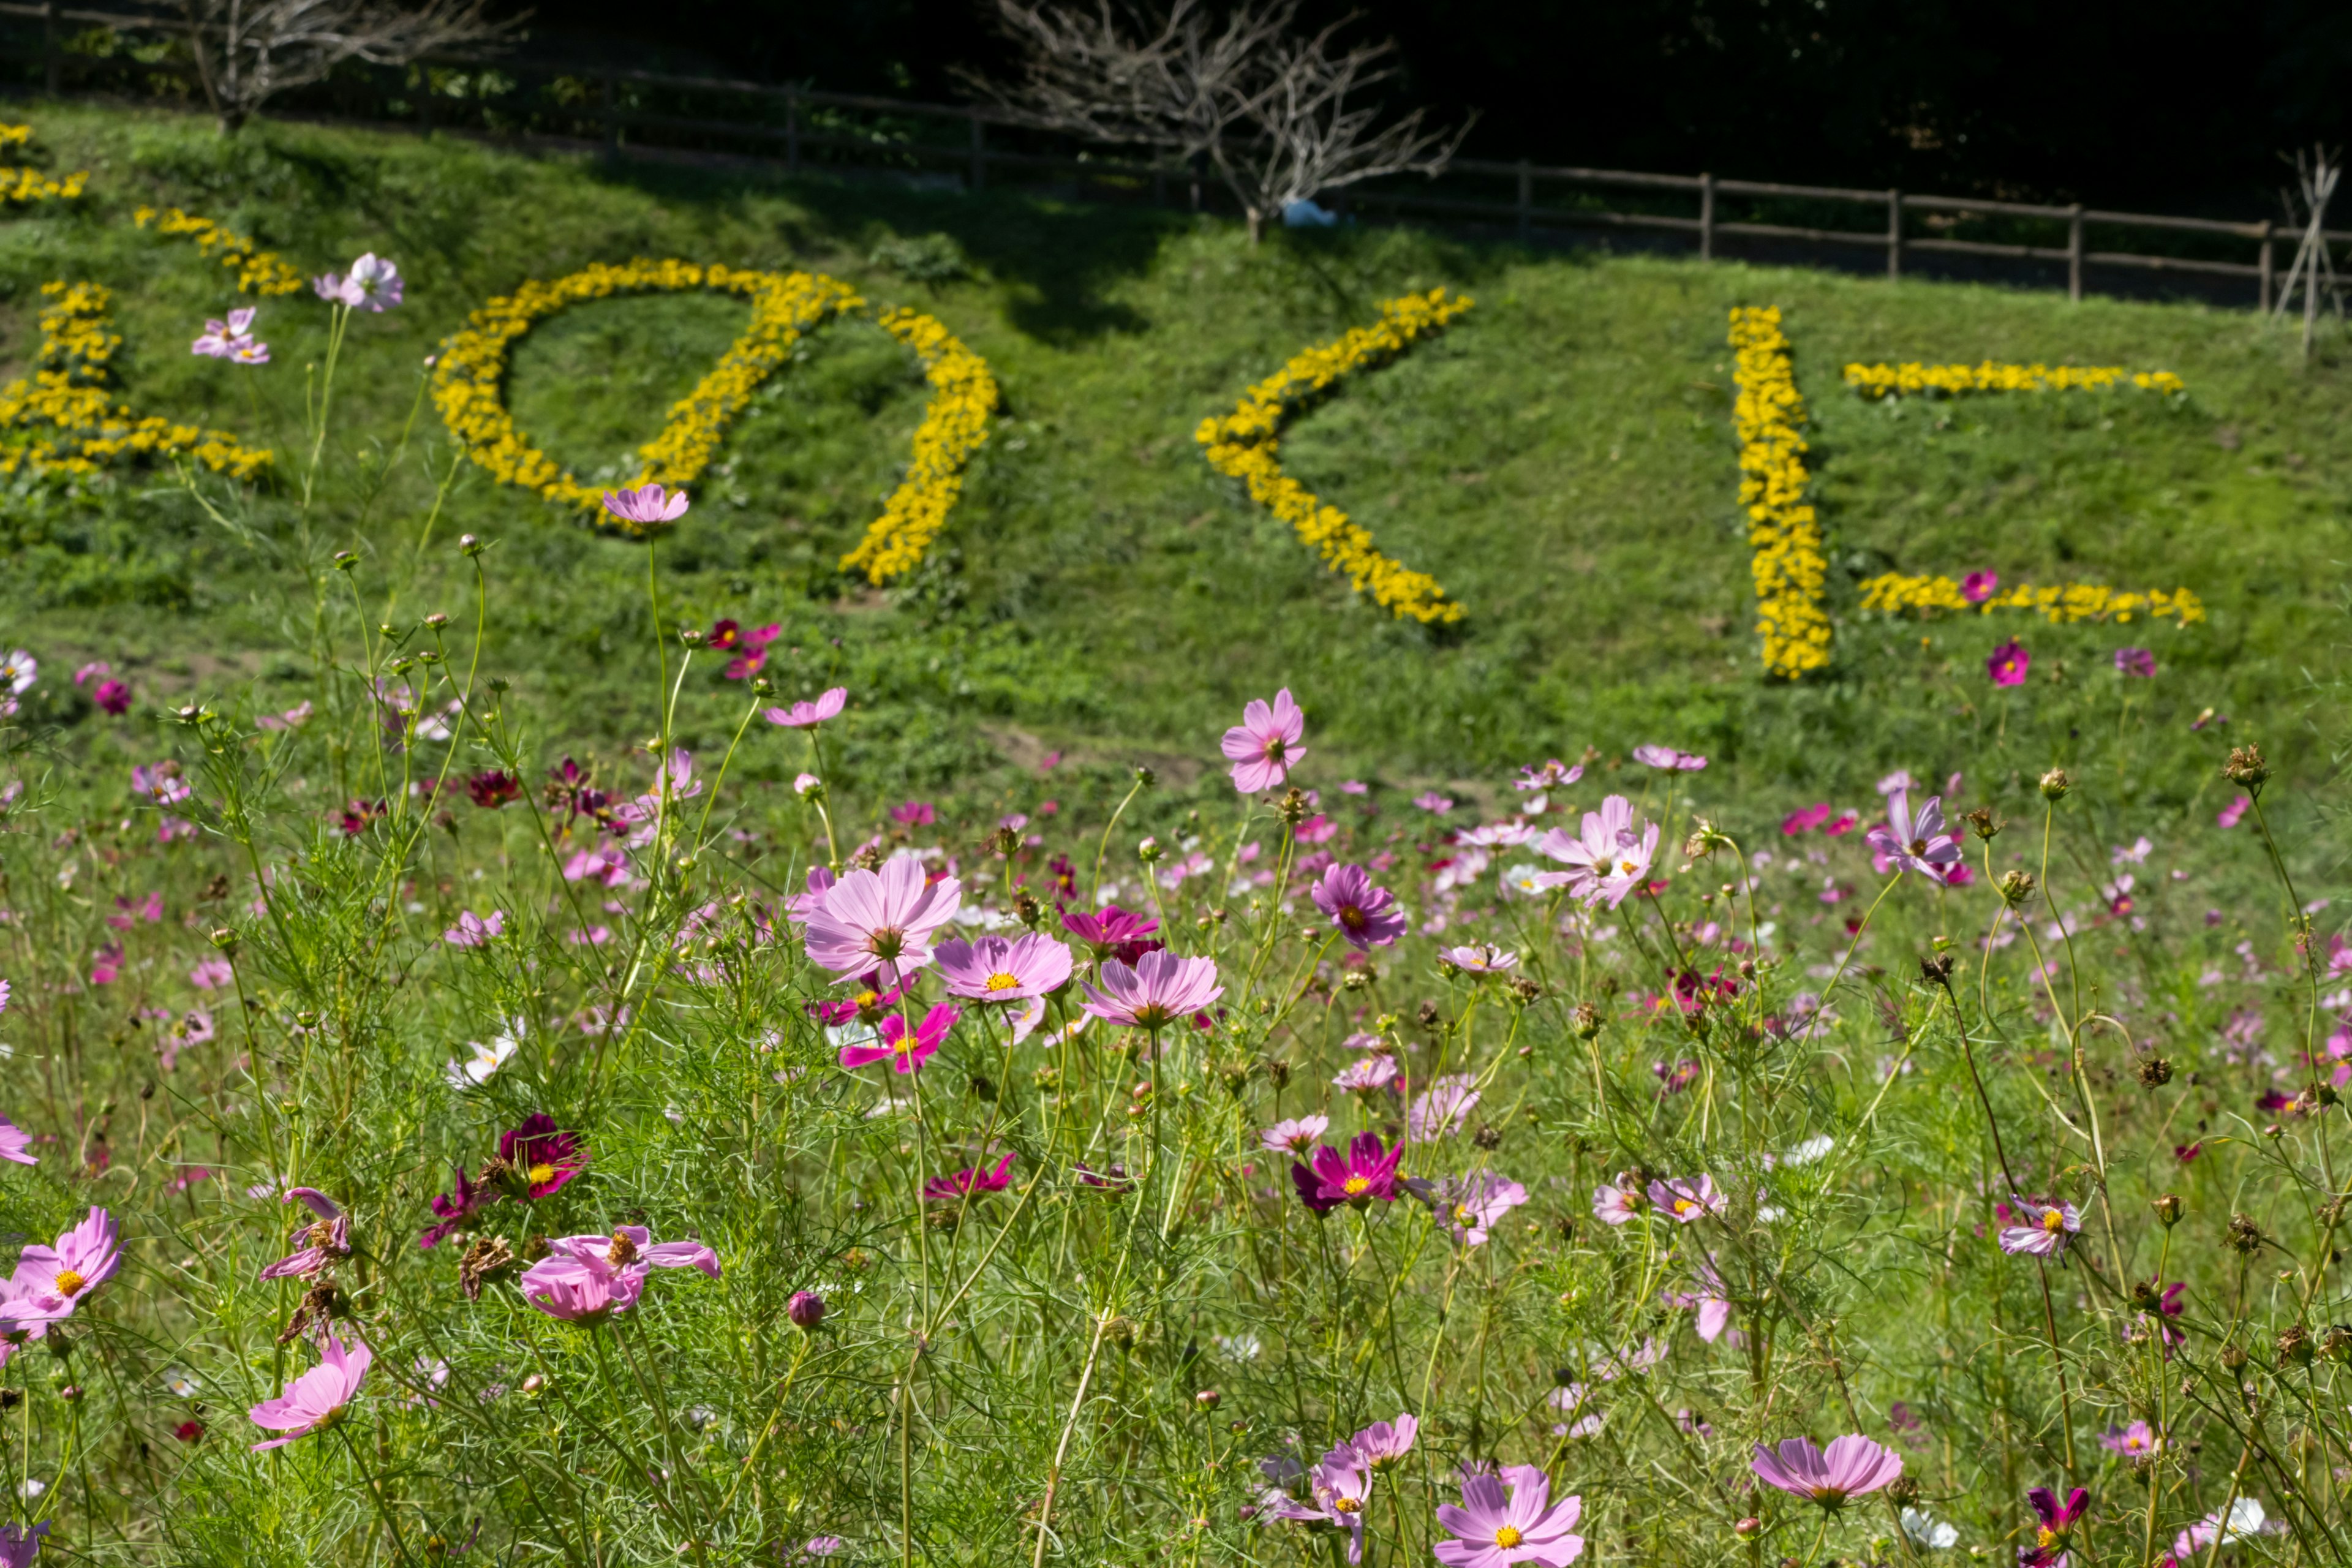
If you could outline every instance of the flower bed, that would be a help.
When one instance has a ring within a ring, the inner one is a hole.
[[[1865,608],[1886,612],[1948,610],[1989,613],[1996,609],[2022,609],[2036,612],[2053,624],[2107,618],[2125,624],[2142,613],[2155,619],[2173,618],[2182,627],[2206,619],[2200,598],[2189,591],[2119,592],[2102,585],[2084,584],[2038,587],[2023,584],[1970,598],[1963,584],[1949,577],[1888,573],[1864,581],[1861,585]]]
[[[1378,552],[1370,531],[1283,473],[1277,458],[1280,428],[1307,405],[1352,372],[1389,362],[1420,338],[1440,330],[1473,307],[1473,300],[1439,289],[1383,302],[1381,321],[1297,353],[1278,372],[1249,388],[1233,415],[1203,420],[1195,434],[1213,468],[1245,483],[1252,499],[1295,529],[1302,541],[1315,547],[1333,570],[1345,573],[1358,592],[1370,591],[1375,602],[1396,616],[1426,623],[1460,621],[1465,612],[1461,604],[1448,600],[1437,580]]]
[[[2186,390],[2181,377],[2165,371],[2132,373],[2122,367],[2080,367],[2012,363],[1987,361],[1974,366],[1960,364],[1936,365],[1912,362],[1897,364],[1846,364],[1843,381],[1867,398],[1930,395],[1954,395],[1968,392],[2024,392],[2111,389],[2126,384],[2168,395],[2179,395]]]
[[[842,558],[844,569],[861,570],[877,585],[918,566],[961,493],[962,470],[989,436],[988,420],[998,404],[998,388],[985,363],[934,318],[904,309],[885,313],[879,323],[919,355],[933,395],[914,437],[914,457],[908,472],[857,548]]]
[[[1777,307],[1740,308],[1731,310],[1729,340],[1737,356],[1735,424],[1740,444],[1741,500],[1747,510],[1765,667],[1771,675],[1795,677],[1828,664],[1832,634],[1822,600],[1825,567],[1816,509],[1804,498],[1810,477],[1803,464],[1805,408],[1793,379],[1792,361]]]
[[[144,228],[152,222],[160,235],[190,237],[206,258],[217,257],[221,266],[236,271],[238,292],[270,297],[292,294],[304,286],[304,276],[273,252],[261,250],[249,239],[237,236],[216,223],[173,207],[161,210],[142,205],[133,212],[134,226]]]

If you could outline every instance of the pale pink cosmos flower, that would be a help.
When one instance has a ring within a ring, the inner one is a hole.
[[[835,687],[826,690],[814,700],[803,700],[795,701],[790,708],[775,707],[765,710],[762,716],[770,722],[778,726],[800,729],[813,728],[842,713],[847,695],[845,687]]]
[[[722,1273],[713,1250],[697,1242],[653,1244],[646,1227],[623,1226],[608,1237],[591,1234],[551,1240],[550,1255],[526,1270],[518,1282],[527,1300],[541,1311],[562,1321],[596,1322],[629,1310],[639,1300],[652,1268],[696,1268],[715,1280]]]
[[[1272,705],[1255,698],[1245,705],[1243,723],[1225,731],[1220,746],[1224,756],[1234,763],[1230,773],[1235,788],[1242,794],[1255,794],[1285,784],[1289,767],[1303,755],[1303,715],[1286,688],[1279,690]]]
[[[1580,1517],[1581,1497],[1570,1495],[1555,1505],[1550,1502],[1549,1476],[1536,1466],[1513,1466],[1499,1476],[1478,1474],[1463,1479],[1463,1506],[1440,1505],[1436,1521],[1454,1538],[1434,1543],[1433,1555],[1446,1568],[1510,1568],[1522,1563],[1565,1568],[1581,1554],[1586,1542],[1573,1531]]]
[[[1426,1143],[1458,1131],[1465,1119],[1480,1099],[1474,1075],[1464,1073],[1440,1076],[1430,1089],[1413,1100],[1407,1115],[1407,1141]]]
[[[16,1126],[5,1116],[0,1116],[0,1159],[28,1165],[37,1164],[37,1158],[26,1152],[33,1142],[33,1136]]]
[[[1709,762],[1705,756],[1681,752],[1675,748],[1654,744],[1645,744],[1633,748],[1632,755],[1634,760],[1653,768],[1670,772],[1693,772],[1705,769]]]
[[[232,309],[226,321],[208,320],[204,331],[191,343],[191,353],[198,357],[227,358],[240,342],[249,342],[248,330],[257,312],[253,307]]]
[[[1939,797],[1932,797],[1914,813],[1908,807],[1907,789],[1897,788],[1888,798],[1888,824],[1872,828],[1865,838],[1871,847],[1898,868],[1942,881],[1951,867],[1963,860],[1963,849],[1957,837],[1948,832]]]
[[[1492,1227],[1511,1209],[1528,1202],[1525,1186],[1489,1170],[1431,1182],[1409,1178],[1405,1184],[1431,1206],[1438,1220],[1446,1226],[1457,1243],[1473,1247],[1486,1244]]]
[[[357,1395],[372,1363],[373,1353],[364,1342],[356,1341],[347,1349],[331,1330],[326,1336],[320,1363],[288,1384],[280,1396],[252,1405],[248,1417],[257,1426],[284,1435],[252,1445],[254,1452],[280,1447],[331,1425]]]
[[[1455,804],[1454,800],[1433,791],[1426,791],[1412,799],[1411,804],[1433,815],[1444,815],[1451,811]]]
[[[1392,1422],[1376,1422],[1355,1434],[1345,1445],[1362,1464],[1376,1471],[1402,1459],[1412,1449],[1417,1436],[1417,1419],[1409,1413],[1403,1413]]]
[[[1268,1518],[1330,1525],[1348,1531],[1347,1561],[1353,1565],[1361,1563],[1365,1511],[1371,1478],[1370,1470],[1344,1443],[1328,1453],[1308,1475],[1310,1504],[1301,1504],[1278,1490],[1270,1490],[1262,1500]]]
[[[648,483],[639,488],[604,492],[604,509],[614,518],[642,526],[671,522],[689,510],[690,500],[685,491],[667,492],[659,483]]]
[[[1515,789],[1523,793],[1533,793],[1572,784],[1580,779],[1584,771],[1581,763],[1569,766],[1554,757],[1539,766],[1523,766],[1514,784]]]
[[[1287,1152],[1301,1156],[1318,1141],[1328,1128],[1328,1117],[1318,1114],[1296,1119],[1285,1119],[1272,1127],[1261,1130],[1259,1136],[1262,1147],[1271,1152]]]
[[[2079,1211],[2071,1203],[2032,1201],[2018,1196],[2013,1213],[2019,1222],[2004,1226],[1999,1233],[1999,1246],[2011,1255],[2054,1256],[2066,1247],[2072,1236],[2082,1230]]]
[[[2216,815],[2216,826],[2222,829],[2233,829],[2244,816],[2252,803],[2251,796],[2241,795]]]
[[[1813,1501],[1829,1510],[1835,1510],[1850,1498],[1879,1490],[1899,1479],[1903,1471],[1902,1458],[1892,1450],[1861,1436],[1850,1434],[1832,1439],[1826,1452],[1803,1437],[1785,1439],[1774,1450],[1758,1443],[1750,1468],[1760,1480],[1790,1494]]]
[[[444,931],[444,941],[449,944],[462,948],[479,948],[503,934],[503,910],[495,910],[486,919],[476,916],[470,910],[460,913],[457,926]]]
[[[2218,1508],[2177,1535],[2173,1547],[2174,1556],[2185,1562],[2206,1552],[2219,1535],[2224,1546],[2264,1535],[2286,1534],[2286,1521],[2268,1519],[2263,1504],[2257,1500],[2242,1496],[2231,1506],[2226,1525]]]
[[[5,684],[11,695],[20,696],[33,686],[37,679],[38,660],[27,651],[20,648],[13,650],[0,660],[0,684]]]
[[[1439,951],[1439,960],[1465,973],[1498,973],[1517,966],[1519,955],[1487,943],[1474,946],[1459,946]]]
[[[1546,873],[1540,879],[1548,886],[1564,885],[1589,906],[1605,899],[1612,909],[1638,887],[1650,870],[1660,832],[1655,823],[1644,823],[1642,836],[1634,835],[1633,805],[1625,796],[1606,796],[1600,811],[1583,814],[1580,835],[1572,838],[1560,828],[1550,829],[1538,844],[1538,851],[1570,867],[1566,873]]]
[[[1725,1206],[1725,1196],[1716,1186],[1710,1175],[1703,1173],[1694,1178],[1679,1178],[1652,1181],[1647,1194],[1652,1204],[1679,1223],[1689,1224],[1706,1215],[1721,1215]]]
[[[810,960],[845,979],[879,971],[886,981],[894,982],[932,962],[931,936],[953,919],[961,902],[961,884],[954,877],[930,881],[921,862],[909,855],[890,859],[879,871],[856,869],[841,878],[824,896],[823,906],[807,916],[804,942]]]
[[[270,363],[270,353],[268,344],[248,337],[232,344],[226,357],[233,363],[247,365],[265,364]]]
[[[2110,1451],[2131,1457],[2155,1454],[2160,1447],[2160,1442],[2148,1422],[2142,1419],[2134,1421],[2127,1426],[2112,1426],[2099,1437],[2100,1445]]]
[[[1105,960],[1100,966],[1101,989],[1086,983],[1087,1012],[1111,1024],[1156,1030],[1179,1017],[1205,1010],[1223,994],[1215,962],[1207,957],[1185,959],[1161,949],[1141,954],[1132,968],[1115,959]]]
[[[351,308],[364,308],[378,313],[403,301],[404,284],[394,263],[369,251],[352,263],[349,275],[337,285],[333,298]],[[328,274],[319,283],[336,283],[333,274]],[[321,297],[328,297],[326,289],[320,289]]]
[[[118,1270],[121,1261],[120,1226],[106,1209],[93,1206],[82,1222],[58,1237],[54,1247],[35,1243],[25,1247],[6,1288],[9,1299],[0,1304],[0,1335],[42,1338],[50,1323],[63,1321]]]
[[[1621,1173],[1612,1183],[1604,1183],[1595,1188],[1592,1205],[1595,1217],[1611,1226],[1621,1226],[1639,1216],[1644,1211],[1645,1200],[1637,1179],[1630,1173]]]
[[[1030,933],[1014,940],[989,934],[971,943],[959,939],[940,942],[933,958],[950,994],[983,1002],[1020,1002],[1045,996],[1067,983],[1072,972],[1072,959],[1066,944],[1041,933]]]
[[[1374,1054],[1360,1058],[1345,1068],[1331,1080],[1335,1086],[1351,1091],[1371,1091],[1388,1087],[1398,1076],[1397,1065],[1392,1058],[1383,1054]]]

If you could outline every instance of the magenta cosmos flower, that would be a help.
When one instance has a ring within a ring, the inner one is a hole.
[[[518,1282],[527,1300],[542,1312],[563,1321],[596,1322],[631,1309],[638,1300],[652,1268],[695,1268],[715,1280],[722,1274],[713,1250],[697,1242],[653,1244],[646,1227],[624,1226],[609,1236],[593,1234],[558,1238],[550,1242],[550,1255],[526,1270]]]
[[[796,700],[789,709],[779,707],[765,710],[763,716],[770,723],[784,727],[804,729],[813,728],[839,715],[845,705],[846,688],[837,687],[827,689],[814,700]]]
[[[0,1116],[0,1159],[28,1165],[37,1164],[37,1158],[26,1152],[33,1142],[33,1135],[17,1127],[5,1116]],[[0,1006],[5,1006],[5,998],[0,998]]]
[[[553,1194],[585,1169],[589,1158],[583,1139],[574,1132],[561,1131],[550,1114],[541,1111],[527,1118],[520,1125],[500,1135],[499,1157],[525,1184],[528,1197],[534,1200]]]
[[[1279,690],[1271,707],[1262,700],[1252,700],[1245,705],[1243,723],[1226,731],[1220,744],[1223,754],[1234,763],[1230,773],[1236,790],[1244,794],[1254,794],[1284,784],[1290,766],[1302,755],[1303,715],[1286,688]]]
[[[419,1248],[430,1248],[463,1227],[471,1216],[499,1202],[501,1194],[487,1181],[477,1184],[461,1167],[454,1171],[455,1194],[436,1195],[429,1205],[438,1222],[425,1228],[418,1240]]]
[[[1987,661],[1988,673],[1995,686],[2012,687],[2024,684],[2031,664],[2031,655],[2021,642],[2011,639],[1996,647]]]
[[[1292,1180],[1303,1202],[1317,1215],[1325,1215],[1343,1203],[1362,1207],[1374,1199],[1391,1203],[1397,1200],[1398,1169],[1404,1143],[1384,1149],[1379,1135],[1366,1131],[1354,1137],[1345,1155],[1325,1145],[1316,1148],[1312,1166],[1293,1163]]]
[[[1132,968],[1116,960],[1107,960],[1100,965],[1101,989],[1087,983],[1087,1012],[1114,1025],[1157,1030],[1176,1018],[1204,1010],[1223,994],[1215,962],[1208,957],[1183,959],[1163,950],[1141,954]]]
[[[2012,1255],[2026,1254],[2047,1258],[2063,1250],[2072,1236],[2081,1230],[2081,1218],[2074,1205],[2063,1202],[2030,1201],[2017,1197],[2011,1223],[2002,1226],[1998,1239],[2001,1249]]]
[[[1931,797],[1915,814],[1908,808],[1907,791],[1897,789],[1888,799],[1888,823],[1870,829],[1865,842],[1900,868],[1941,880],[1964,858],[1959,839],[1947,831],[1939,797]]]
[[[1434,1543],[1435,1558],[1449,1568],[1509,1568],[1516,1563],[1534,1563],[1563,1568],[1581,1555],[1585,1542],[1572,1531],[1580,1519],[1581,1497],[1572,1495],[1553,1505],[1549,1497],[1549,1478],[1537,1466],[1512,1466],[1498,1475],[1471,1475],[1463,1479],[1463,1505],[1440,1505],[1436,1521],[1455,1538]]]
[[[2116,650],[2114,656],[2115,666],[2118,672],[2127,677],[2152,678],[2156,671],[2156,662],[2151,650],[2140,647],[2124,647]]]
[[[1016,1152],[1009,1152],[992,1168],[966,1168],[950,1175],[932,1179],[924,1185],[923,1194],[925,1199],[937,1202],[959,1200],[975,1194],[1005,1190],[1010,1184],[1010,1167],[1016,1158]]]
[[[691,504],[687,491],[667,492],[659,483],[649,483],[639,488],[604,492],[603,502],[605,510],[615,518],[642,527],[672,521],[688,512]]]
[[[856,976],[875,970],[892,982],[931,963],[930,937],[954,917],[961,901],[961,883],[953,877],[930,881],[920,860],[910,855],[892,858],[878,871],[853,870],[837,881],[805,923],[805,945],[810,959],[838,976]]]
[[[1799,1437],[1783,1440],[1775,1450],[1756,1444],[1751,1468],[1758,1478],[1772,1487],[1834,1510],[1851,1497],[1867,1494],[1889,1485],[1903,1474],[1903,1461],[1894,1451],[1857,1434],[1833,1438],[1825,1453],[1809,1439]]]
[[[50,1524],[45,1521],[27,1527],[20,1524],[0,1525],[0,1568],[32,1568],[37,1560],[42,1540],[50,1531]]]
[[[1136,911],[1126,910],[1115,904],[1107,904],[1096,914],[1064,910],[1060,917],[1063,927],[1087,944],[1097,960],[1114,957],[1131,966],[1146,952],[1165,945],[1151,938],[1158,929],[1158,920]]]
[[[1072,973],[1072,959],[1066,945],[1043,934],[1031,933],[1011,941],[1000,936],[983,936],[976,943],[955,939],[940,943],[933,956],[950,994],[983,1002],[1017,1002],[1045,995],[1066,984]]]
[[[845,1045],[839,1052],[840,1066],[852,1069],[880,1061],[890,1061],[894,1071],[903,1075],[917,1073],[944,1041],[961,1014],[953,1005],[941,1004],[931,1008],[911,1031],[901,1015],[892,1014],[882,1018],[877,1044]]]
[[[320,1363],[289,1383],[279,1396],[251,1406],[248,1416],[257,1426],[283,1435],[252,1445],[254,1452],[280,1447],[332,1424],[358,1394],[372,1363],[373,1352],[363,1342],[355,1341],[348,1350],[331,1330],[326,1337]]]
[[[287,1191],[280,1202],[301,1202],[316,1217],[298,1229],[289,1241],[290,1254],[266,1267],[258,1277],[264,1281],[283,1278],[307,1278],[320,1272],[331,1259],[350,1255],[349,1216],[320,1191],[307,1187],[296,1187]]]
[[[54,1247],[36,1243],[26,1247],[5,1288],[9,1300],[0,1303],[0,1334],[43,1338],[48,1324],[65,1320],[121,1267],[120,1226],[106,1209],[93,1206],[82,1222],[58,1237]]]
[[[2038,1520],[2034,1546],[2018,1548],[2018,1568],[2053,1568],[2063,1562],[2074,1525],[2086,1513],[2089,1500],[2086,1488],[2074,1488],[2063,1505],[2051,1489],[2036,1487],[2029,1491],[2028,1501]]]
[[[1346,942],[1360,951],[1390,944],[1407,931],[1407,919],[1391,891],[1374,886],[1363,867],[1349,864],[1331,866],[1311,889],[1313,900],[1333,922]]]
[[[1969,604],[1981,604],[1990,596],[1998,587],[2000,579],[1997,572],[1980,571],[1968,574],[1960,584],[1962,595]]]

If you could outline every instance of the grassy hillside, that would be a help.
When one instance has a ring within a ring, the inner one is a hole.
[[[2136,696],[2170,733],[2208,705],[2289,744],[2306,675],[2331,671],[2352,442],[2342,427],[2345,367],[2295,365],[2289,343],[2242,313],[1670,260],[1536,254],[1393,230],[1277,236],[1255,251],[1229,226],[1168,214],[514,153],[352,132],[266,125],[226,143],[196,121],[78,107],[35,110],[41,161],[93,176],[80,203],[15,209],[0,227],[7,359],[26,363],[43,281],[90,278],[117,290],[121,379],[133,407],[199,418],[289,452],[327,312],[306,294],[264,307],[274,363],[250,372],[182,349],[230,295],[191,246],[131,228],[133,206],[177,205],[225,222],[314,272],[376,249],[410,279],[403,308],[359,321],[339,377],[333,441],[394,464],[380,502],[331,497],[324,549],[359,550],[368,592],[455,610],[459,561],[414,545],[450,446],[427,407],[401,447],[425,356],[475,305],[523,281],[635,255],[819,269],[945,319],[996,371],[1005,407],[935,557],[904,589],[877,595],[835,567],[897,477],[923,396],[911,358],[869,324],[829,327],[762,392],[656,561],[665,616],[785,622],[776,674],[789,689],[844,679],[870,704],[849,762],[884,789],[966,789],[1050,748],[1107,763],[1180,753],[1243,696],[1287,683],[1307,699],[1320,742],[1383,776],[1475,781],[1531,757],[1665,738],[1718,758],[1715,788],[1849,785],[1895,763],[1937,766],[1960,731],[1999,729],[2023,767],[2042,767],[2117,701],[2111,650],[2147,642],[2161,674]],[[128,663],[142,700],[230,685],[284,667],[285,498],[257,498],[257,552],[212,526],[167,473],[128,471],[82,491],[18,480],[11,495],[13,635],[54,658]],[[1461,625],[1431,632],[1382,616],[1203,462],[1191,431],[1297,350],[1372,319],[1382,298],[1442,283],[1478,300],[1465,321],[1297,421],[1285,445],[1288,469],[1468,606]],[[495,629],[565,744],[606,745],[645,732],[634,632],[646,616],[646,547],[607,537],[463,464],[436,537],[494,536],[493,569],[530,586]],[[1792,689],[1759,676],[1737,488],[1725,312],[1741,303],[1781,306],[1807,402],[1842,641],[1834,670]],[[612,476],[739,329],[744,307],[709,295],[579,306],[523,341],[509,389],[520,427],[581,474]],[[1855,611],[1853,581],[1886,567],[2198,591],[2211,618],[2195,629],[1875,621]],[[1839,368],[1853,358],[2116,363],[2182,374],[2187,399],[2075,393],[1871,405],[1843,389]],[[1981,661],[2011,632],[2033,648],[2036,679],[2005,727]],[[932,284],[891,268],[884,240],[950,236],[971,270]],[[2152,754],[2126,771],[2135,785],[2184,800],[2206,772],[2209,732],[2191,756]],[[732,722],[731,688],[690,680],[689,738]]]

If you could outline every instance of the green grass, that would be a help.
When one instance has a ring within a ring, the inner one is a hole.
[[[190,247],[131,230],[132,205],[176,203],[253,234],[312,271],[368,247],[395,258],[411,281],[405,307],[357,323],[335,390],[338,459],[394,449],[425,353],[477,303],[523,280],[635,255],[827,270],[881,303],[932,310],[991,362],[1006,402],[947,534],[910,582],[879,595],[835,566],[895,480],[922,397],[913,363],[868,325],[828,327],[762,392],[656,561],[664,616],[786,624],[777,675],[793,691],[841,679],[871,706],[850,763],[880,789],[999,788],[1010,756],[1055,748],[1105,765],[1159,756],[1184,775],[1242,698],[1287,683],[1303,697],[1326,752],[1368,773],[1471,785],[1536,756],[1665,738],[1717,758],[1709,785],[1742,795],[1852,784],[2000,721],[1979,661],[2011,630],[2067,684],[2032,689],[2043,720],[2112,704],[2105,659],[2124,641],[2152,645],[2164,671],[2145,700],[2167,727],[2211,704],[2315,766],[2294,730],[2305,672],[2331,673],[2351,449],[2337,357],[2304,370],[2284,340],[2239,312],[1687,261],[1533,253],[1399,230],[1275,236],[1253,250],[1232,227],[1161,213],[499,152],[466,144],[269,124],[226,142],[192,119],[59,107],[33,114],[49,163],[93,171],[90,198],[0,224],[9,355],[24,361],[41,281],[87,276],[117,289],[128,400],[290,447],[325,312],[305,295],[264,309],[278,363],[256,374],[185,355],[179,345],[229,299]],[[287,576],[208,526],[164,474],[125,472],[79,496],[19,485],[9,581],[19,632],[58,657],[131,660],[150,700],[207,683],[185,647],[246,669],[281,642],[270,591]],[[646,548],[604,536],[466,465],[436,533],[495,537],[495,567],[532,589],[497,628],[500,650],[564,744],[603,746],[642,734]],[[1479,300],[1463,323],[1298,419],[1284,447],[1291,471],[1467,606],[1464,624],[1431,632],[1381,616],[1202,461],[1191,430],[1293,352],[1370,319],[1381,298],[1442,282]],[[1736,489],[1725,311],[1780,304],[1814,422],[1811,458],[1832,549],[1839,663],[1792,689],[1759,676]],[[614,476],[737,328],[741,308],[714,297],[608,300],[546,321],[516,355],[510,401],[520,426],[583,477]],[[2195,629],[1880,622],[1856,612],[1853,582],[1885,567],[2196,589],[2211,619]],[[1990,358],[2172,368],[2189,384],[2179,405],[2128,392],[1865,405],[1839,383],[1849,358]],[[413,549],[447,447],[428,407],[372,512],[331,495],[324,547],[359,550],[371,595],[400,583],[402,609],[456,608],[456,559]],[[866,260],[887,237],[950,234],[974,262],[967,280],[918,285]],[[2140,785],[2186,799],[2208,756],[2170,747],[2147,758]],[[688,738],[708,742],[735,710],[694,679]],[[2065,752],[2047,722],[2019,740],[2021,768]],[[263,495],[256,526],[285,535],[283,494]]]

